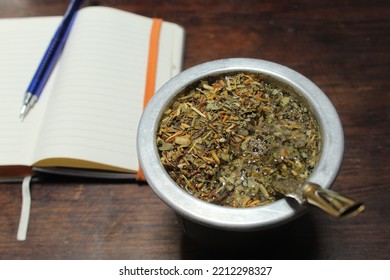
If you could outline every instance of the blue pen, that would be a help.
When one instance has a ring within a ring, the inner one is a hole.
[[[38,67],[26,92],[22,107],[20,113],[20,119],[22,120],[37,101],[46,83],[49,78],[56,63],[62,51],[72,26],[74,20],[83,0],[72,0],[67,10],[61,23],[53,37]]]

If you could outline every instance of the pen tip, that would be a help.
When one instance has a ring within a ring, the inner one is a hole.
[[[25,105],[23,105],[20,112],[19,119],[22,121],[27,113],[27,106]]]
[[[34,105],[38,99],[38,97],[29,92],[27,92],[25,96],[19,117],[22,121],[26,116],[30,110]]]

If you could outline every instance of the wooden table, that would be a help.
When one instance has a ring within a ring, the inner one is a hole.
[[[152,17],[158,17],[181,24],[186,30],[184,69],[209,60],[230,57],[249,57],[269,60],[291,67],[311,79],[327,94],[339,113],[345,131],[345,152],[343,166],[332,189],[366,203],[366,211],[353,219],[337,220],[315,209],[267,238],[244,246],[239,250],[224,250],[220,247],[202,247],[184,235],[173,212],[159,200],[149,186],[127,182],[117,183],[90,181],[36,183],[32,185],[32,207],[27,239],[24,243],[16,241],[21,201],[21,185],[0,184],[0,259],[236,259],[390,259],[390,210],[389,206],[390,168],[389,154],[390,140],[389,125],[390,113],[390,5],[388,0],[322,1],[301,0],[293,1],[235,1],[128,1],[124,0],[108,1],[93,0],[85,3],[89,5],[106,5]],[[44,0],[0,1],[0,17],[62,15],[66,9],[67,1]],[[230,244],[220,244],[229,249]]]

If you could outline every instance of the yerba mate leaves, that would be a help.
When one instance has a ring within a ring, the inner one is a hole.
[[[290,178],[304,182],[313,170],[320,154],[320,134],[316,121],[303,101],[298,97],[264,81],[260,75],[241,73],[207,81],[201,81],[192,89],[181,93],[165,111],[162,116],[156,138],[162,164],[177,184],[196,197],[209,202],[232,207],[249,207],[267,204],[278,199],[273,187],[275,180]]]

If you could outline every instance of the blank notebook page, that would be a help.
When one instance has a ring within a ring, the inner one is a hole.
[[[19,116],[25,92],[46,49],[62,17],[47,17],[41,18],[6,19],[0,19],[0,101],[0,165],[30,165],[32,162],[33,153],[39,130],[37,129],[40,125],[48,97],[49,97],[53,81],[53,77],[50,78],[41,96],[40,100],[31,111],[26,119],[21,122]]]

